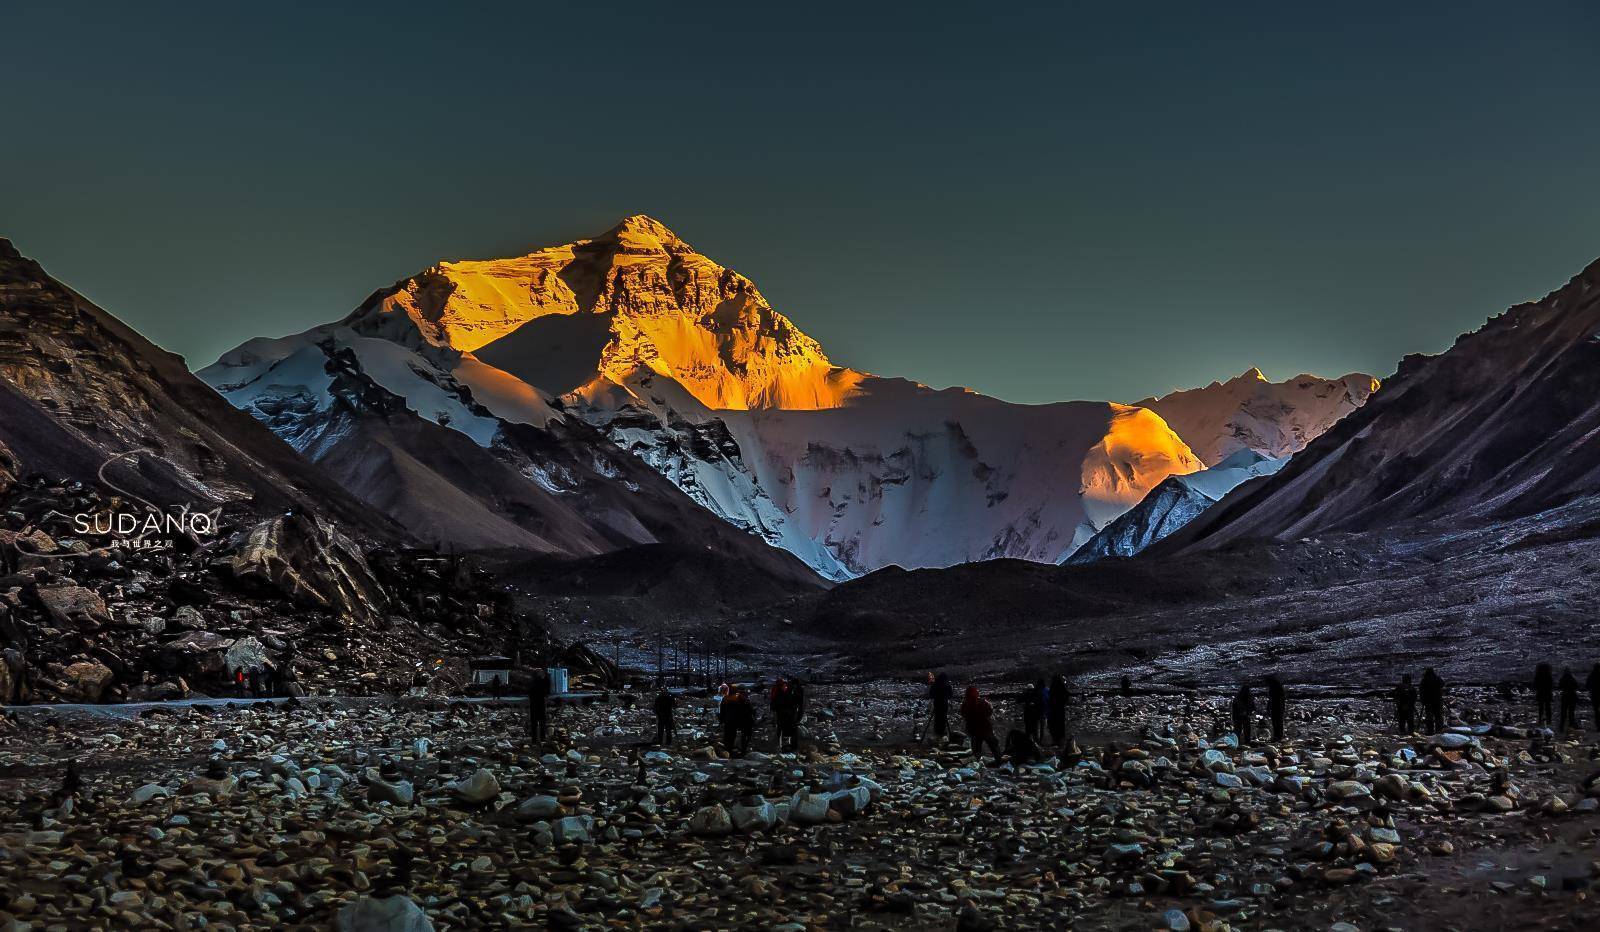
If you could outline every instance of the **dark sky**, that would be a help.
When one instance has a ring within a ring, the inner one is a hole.
[[[841,364],[1028,401],[1135,397],[1262,367],[1270,377],[1363,370],[1386,376],[1404,352],[1437,351],[1509,304],[1556,288],[1600,252],[1600,14],[1579,4],[1057,4],[1037,13],[1015,4],[912,4],[897,12],[849,5],[507,3],[503,5],[387,2],[327,12],[319,4],[133,3],[8,4],[0,127],[0,236],[197,367],[249,336],[285,333],[341,316],[374,289],[443,259],[507,255],[601,231],[629,212],[653,214],[710,256],[745,273]]]

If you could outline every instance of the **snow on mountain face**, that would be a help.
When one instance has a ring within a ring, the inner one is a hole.
[[[1191,474],[1171,476],[1158,485],[1138,504],[1108,524],[1066,560],[1067,564],[1085,564],[1110,556],[1130,557],[1185,526],[1239,485],[1250,479],[1274,474],[1288,461],[1288,457],[1272,458],[1250,449],[1240,449],[1215,466]]]
[[[465,434],[482,447],[495,447],[509,424],[542,427],[582,422],[642,461],[716,516],[796,555],[829,579],[849,578],[884,566],[933,567],[1003,556],[1058,563],[1170,476],[1193,473],[1241,448],[1278,456],[1293,451],[1364,397],[1357,377],[1331,382],[1306,376],[1278,386],[1243,378],[1133,406],[1089,402],[1018,406],[960,389],[942,390],[834,366],[816,343],[770,306],[748,279],[705,258],[654,219],[635,215],[599,237],[502,260],[446,262],[380,292],[340,322],[280,340],[254,340],[225,355],[201,375],[304,450],[328,415],[319,356],[336,355],[424,420]],[[1189,431],[1190,445],[1164,421],[1166,410]]]
[[[1357,373],[1332,380],[1304,374],[1280,383],[1269,382],[1259,369],[1253,368],[1232,379],[1136,402],[1157,412],[1209,467],[1240,450],[1250,449],[1270,457],[1284,457],[1297,452],[1347,414],[1364,404],[1379,383],[1375,378]]]

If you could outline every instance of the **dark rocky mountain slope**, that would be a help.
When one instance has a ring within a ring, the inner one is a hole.
[[[48,274],[35,262],[21,256],[8,240],[0,239],[0,441],[10,450],[16,473],[95,482],[109,457],[137,450],[152,451],[119,459],[108,468],[105,478],[160,506],[220,507],[258,516],[296,509],[326,515],[350,529],[382,539],[400,539],[399,528],[356,500],[252,418],[234,408],[188,371],[182,359],[161,349]]]
[[[1409,356],[1370,401],[1298,453],[1275,477],[1240,490],[1163,545],[1169,551],[1197,546],[1212,547],[1245,537],[1289,538],[1343,531],[1364,531],[1420,523],[1453,527],[1524,518],[1600,492],[1600,261],[1545,298],[1513,307],[1437,356]]]

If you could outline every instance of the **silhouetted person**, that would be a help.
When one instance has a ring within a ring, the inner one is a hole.
[[[1555,680],[1551,666],[1547,663],[1539,663],[1536,668],[1533,683],[1537,706],[1538,725],[1550,725],[1553,720],[1553,708],[1555,685]]]
[[[805,685],[800,679],[790,681],[790,688],[792,712],[789,735],[792,749],[798,750],[800,727],[805,715],[807,694]]]
[[[1423,707],[1425,722],[1425,728],[1428,734],[1438,734],[1444,730],[1444,707],[1445,685],[1443,679],[1430,667],[1424,671],[1420,686],[1420,696]]]
[[[1041,678],[1024,690],[1021,702],[1024,733],[1036,742],[1042,740],[1043,732],[1044,704],[1045,683]]]
[[[1241,744],[1250,743],[1253,739],[1253,719],[1255,711],[1255,703],[1252,691],[1247,683],[1240,686],[1231,703],[1231,713],[1233,730]]]
[[[1278,676],[1274,675],[1266,678],[1266,684],[1268,696],[1269,716],[1271,720],[1272,735],[1274,742],[1280,742],[1284,739],[1286,707],[1286,690]]]
[[[1046,716],[1052,744],[1058,748],[1065,743],[1067,711],[1070,699],[1070,693],[1063,677],[1057,673],[1052,679],[1048,688],[1046,698]]]
[[[723,727],[724,744],[730,753],[742,755],[748,751],[752,739],[755,716],[753,704],[749,700],[747,692],[741,687],[734,687],[722,704],[719,714]]]
[[[992,751],[996,765],[1001,762],[1001,752],[994,733],[992,704],[981,696],[976,686],[968,686],[959,710],[969,736],[974,757],[981,757],[985,745]]]
[[[1596,728],[1600,730],[1600,663],[1596,663],[1591,670],[1585,682],[1585,687],[1588,691]]]
[[[498,700],[502,697],[503,685],[502,677],[497,673],[493,678],[491,684],[491,693],[493,698]]]
[[[1037,763],[1041,760],[1041,751],[1039,746],[1032,736],[1021,730],[1013,729],[1008,733],[1005,754],[1015,766]]]
[[[780,677],[776,682],[770,694],[770,703],[775,725],[777,749],[783,750],[786,741],[790,742],[792,748],[798,744],[798,712],[792,686],[784,679]]]
[[[549,674],[545,668],[536,668],[533,672],[528,692],[529,710],[530,738],[535,743],[541,743],[547,740],[547,702],[551,689]]]
[[[77,758],[72,758],[67,761],[61,784],[52,798],[52,803],[57,806],[69,798],[75,798],[82,792],[83,782]]]
[[[676,700],[672,693],[663,687],[658,691],[654,701],[654,711],[656,719],[656,726],[655,743],[664,746],[670,746],[675,741],[675,708]]]
[[[1578,682],[1569,669],[1565,669],[1559,682],[1560,712],[1556,726],[1557,730],[1568,729],[1576,729],[1580,727],[1577,720],[1576,711],[1578,700]]]
[[[947,675],[942,672],[935,676],[931,674],[928,693],[931,707],[933,733],[936,739],[943,740],[949,736],[948,714],[953,695],[953,690]]]
[[[1409,735],[1416,731],[1416,713],[1418,693],[1410,674],[1404,674],[1399,685],[1392,691],[1391,695],[1395,701],[1397,726],[1400,733]]]

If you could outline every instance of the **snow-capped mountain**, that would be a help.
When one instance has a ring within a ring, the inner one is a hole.
[[[1363,403],[1380,384],[1373,377],[1355,372],[1333,380],[1305,374],[1274,384],[1256,367],[1226,381],[1141,400],[1135,404],[1156,411],[1208,466],[1214,466],[1237,451],[1247,449],[1275,458],[1291,456]]]
[[[424,541],[449,548],[517,550],[563,557],[590,557],[640,545],[667,544],[729,558],[781,584],[815,585],[816,577],[795,557],[770,547],[709,514],[668,480],[614,445],[589,424],[556,411],[543,394],[465,354],[421,340],[393,341],[361,334],[343,323],[278,340],[251,340],[202,373],[234,403],[254,415],[364,501],[390,515]]]
[[[1155,488],[1138,504],[1101,529],[1093,538],[1073,553],[1066,562],[1070,564],[1085,564],[1110,556],[1130,557],[1177,531],[1247,480],[1276,473],[1289,457],[1268,457],[1252,449],[1239,449],[1217,464],[1195,473],[1170,476]]]
[[[843,580],[888,565],[935,567],[1002,556],[1058,563],[1168,476],[1195,472],[1205,465],[1157,414],[1146,408],[1097,401],[1018,406],[962,389],[941,390],[834,365],[819,345],[769,304],[750,280],[704,256],[648,216],[633,216],[598,237],[498,260],[446,262],[376,293],[345,319],[292,337],[248,341],[199,374],[318,462],[330,458],[345,436],[333,426],[335,371],[377,387],[414,415],[512,461],[525,480],[558,496],[576,467],[508,450],[511,435],[566,433],[565,450],[589,428],[659,473],[714,515],[792,553],[825,577]],[[414,492],[364,480],[368,468],[345,447],[339,471],[359,493],[403,518],[442,514],[416,497],[453,496],[446,490],[420,487]],[[459,473],[444,483],[470,495],[471,473]],[[613,461],[597,475],[625,472]]]

